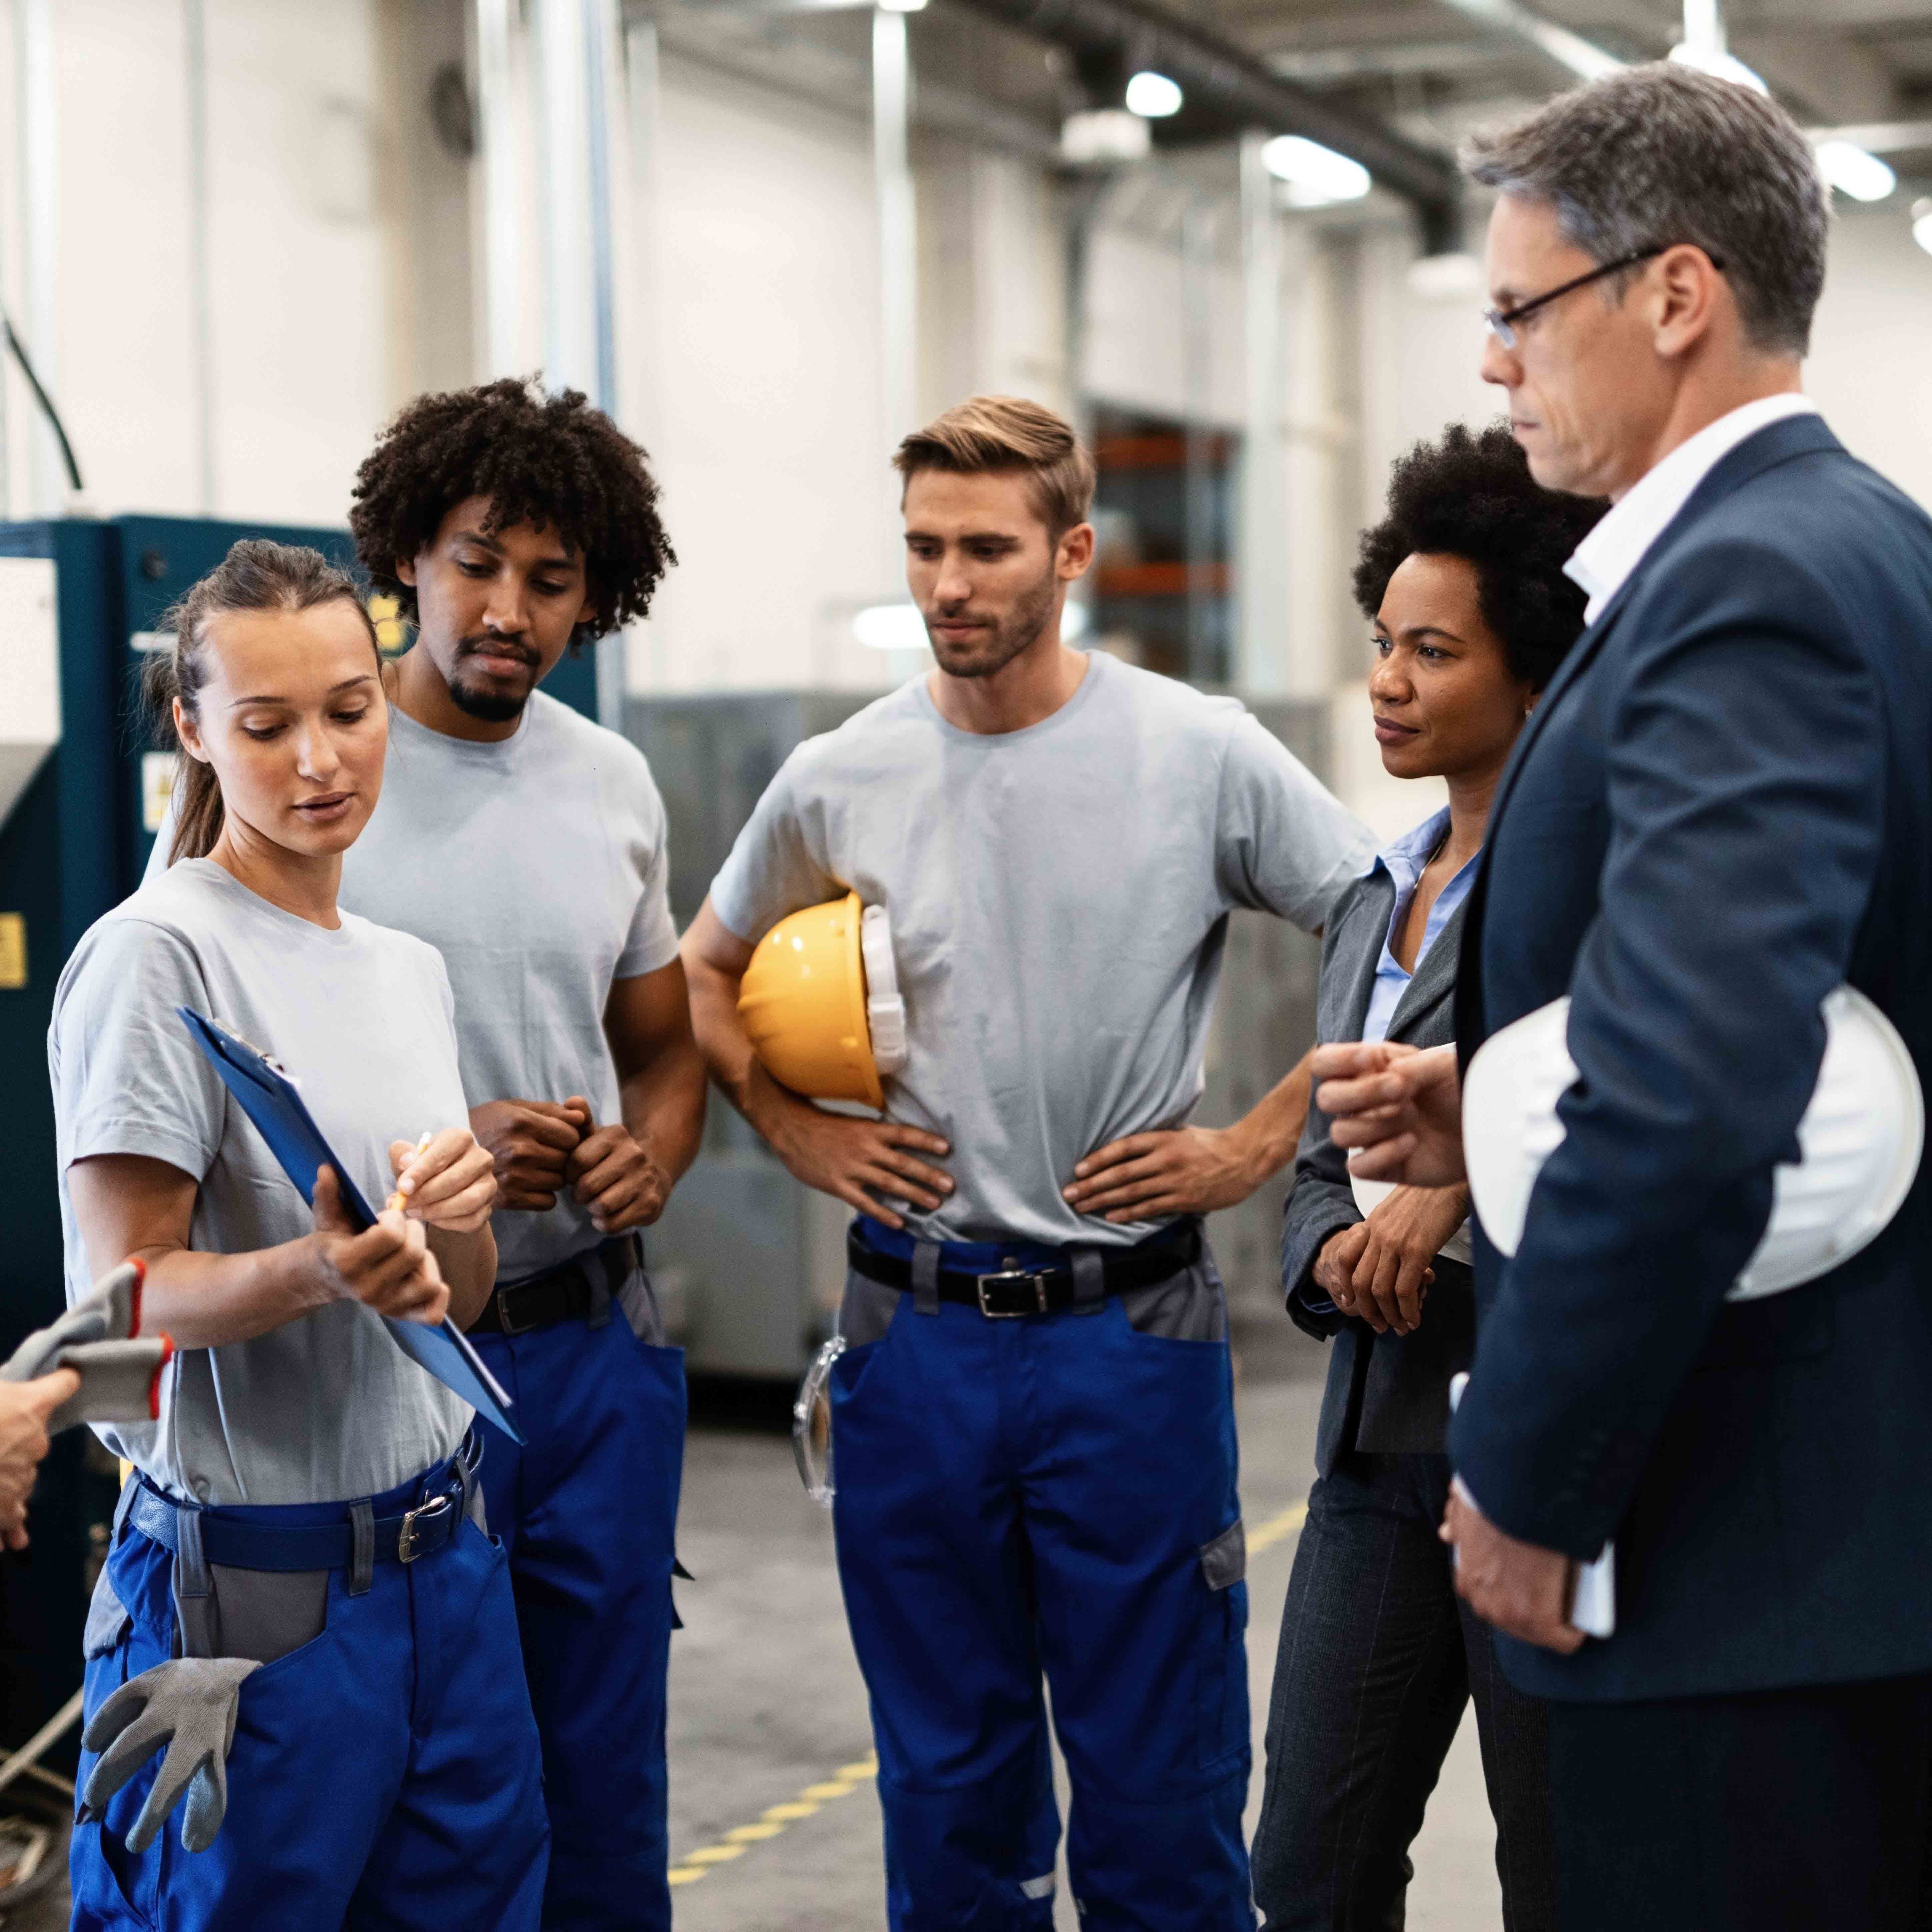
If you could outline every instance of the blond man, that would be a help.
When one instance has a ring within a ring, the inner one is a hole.
[[[797,1177],[856,1208],[833,1390],[838,1554],[854,1643],[872,1698],[893,1928],[1050,1928],[1060,1823],[1050,1774],[1044,1688],[1072,1779],[1068,1865],[1085,1926],[1232,1932],[1253,1924],[1240,1820],[1250,1768],[1243,1556],[1225,1300],[1199,1214],[1241,1197],[1292,1154],[1306,1089],[1292,1076],[1237,1126],[1216,1134],[1188,1126],[1230,909],[1259,907],[1312,930],[1372,854],[1370,836],[1240,705],[1063,644],[1065,594],[1092,560],[1094,465],[1066,422],[1034,403],[977,398],[900,445],[908,584],[925,619],[936,668],[793,754],[758,805],[683,943],[698,1034],[715,1079]],[[910,1048],[881,1120],[828,1114],[777,1085],[756,1062],[735,1003],[755,942],[782,916],[850,890],[890,914]]]

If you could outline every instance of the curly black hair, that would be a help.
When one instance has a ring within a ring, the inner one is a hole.
[[[1477,568],[1481,614],[1502,644],[1510,674],[1540,692],[1582,629],[1586,594],[1562,573],[1562,565],[1608,507],[1606,501],[1547,490],[1534,482],[1524,454],[1505,424],[1496,424],[1477,432],[1455,423],[1436,442],[1417,443],[1394,466],[1384,520],[1363,533],[1352,590],[1364,614],[1375,616],[1396,568],[1412,554],[1446,554],[1463,559]]]
[[[647,612],[655,588],[676,559],[658,511],[658,488],[646,466],[646,452],[575,389],[547,396],[535,380],[504,379],[467,389],[422,395],[406,406],[388,425],[358,471],[349,520],[361,562],[378,590],[394,597],[412,622],[418,615],[415,590],[395,574],[398,562],[416,557],[432,541],[451,508],[474,495],[490,499],[492,532],[525,523],[552,529],[583,558],[597,620],[579,628],[585,636],[614,631]]]

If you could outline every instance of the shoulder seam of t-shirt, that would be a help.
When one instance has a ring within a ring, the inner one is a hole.
[[[206,1175],[206,1166],[198,1170],[192,1161],[210,1162],[220,1150],[218,1142],[212,1152],[145,1117],[115,1114],[76,1120],[63,1138],[72,1144],[72,1150],[64,1154],[62,1163],[64,1168],[84,1160],[124,1155],[166,1159],[166,1155],[155,1152],[158,1147],[177,1150],[191,1156],[189,1161],[170,1160],[166,1162],[200,1181]]]

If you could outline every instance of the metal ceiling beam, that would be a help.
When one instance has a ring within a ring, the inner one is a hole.
[[[1182,86],[1190,119],[1205,114],[1225,121],[1231,130],[1247,128],[1299,134],[1347,155],[1366,167],[1380,184],[1407,199],[1418,211],[1430,250],[1454,246],[1460,200],[1460,177],[1450,160],[1395,133],[1382,122],[1282,78],[1246,50],[1145,0],[957,0],[956,3],[1066,47],[1077,55],[1112,56],[1166,74]]]

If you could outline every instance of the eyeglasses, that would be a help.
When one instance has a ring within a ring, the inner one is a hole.
[[[1514,325],[1567,295],[1664,254],[1673,244],[1667,244],[1647,248],[1605,264],[1504,312],[1486,308],[1482,317],[1502,347],[1513,350],[1520,345]],[[1722,274],[1725,266],[1724,258],[1714,254],[1708,256],[1714,270]]]

